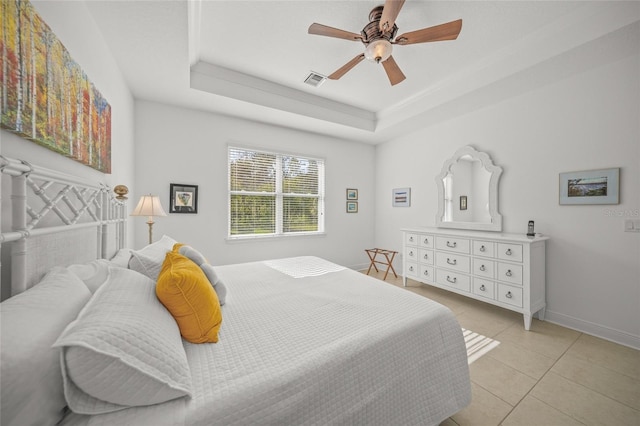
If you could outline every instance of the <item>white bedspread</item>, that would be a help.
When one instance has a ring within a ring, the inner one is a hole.
[[[95,424],[271,425],[315,425],[338,424],[365,425],[426,425],[437,424],[466,406],[472,400],[465,344],[460,326],[448,308],[415,294],[316,258],[293,259],[222,266],[215,269],[229,290],[218,344],[197,344],[184,343],[192,374],[194,397],[149,407],[124,410],[113,414],[73,419]],[[305,278],[300,265],[305,263],[312,265]]]

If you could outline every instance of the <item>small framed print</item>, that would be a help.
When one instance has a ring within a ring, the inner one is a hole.
[[[346,212],[349,213],[357,213],[358,211],[358,202],[354,201],[348,201],[346,204]]]
[[[197,214],[198,200],[198,185],[176,184],[172,183],[170,186],[170,213],[186,213]]]
[[[394,207],[409,207],[411,199],[411,188],[397,188],[393,189],[392,198],[392,202]]]
[[[460,210],[467,210],[467,196],[463,196],[465,195],[461,196],[460,197]]]
[[[619,204],[619,168],[605,169],[560,173],[559,178],[559,201],[560,205],[577,205],[600,204]]]
[[[346,189],[346,199],[349,200],[358,200],[358,189],[352,189],[348,188],[350,189]]]

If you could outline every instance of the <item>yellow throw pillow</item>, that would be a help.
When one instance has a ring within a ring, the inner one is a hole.
[[[192,343],[217,342],[222,319],[221,309],[217,295],[201,268],[188,258],[176,252],[167,252],[156,286],[156,295],[163,305],[167,308],[178,324],[182,337]]]

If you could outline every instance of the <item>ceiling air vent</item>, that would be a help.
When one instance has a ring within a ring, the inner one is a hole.
[[[318,87],[325,81],[327,77],[323,75],[311,71],[304,81],[305,83],[314,87]]]

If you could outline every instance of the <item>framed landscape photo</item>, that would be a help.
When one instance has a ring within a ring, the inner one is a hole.
[[[358,202],[354,201],[348,201],[346,204],[346,212],[349,213],[357,213],[358,211]]]
[[[615,204],[619,204],[619,168],[613,168],[609,169],[604,169],[572,172],[560,173],[559,178],[559,201],[561,205]]]
[[[358,189],[353,189],[349,188],[347,189],[346,190],[346,199],[349,200],[358,200]]]
[[[198,185],[176,184],[172,183],[170,186],[170,213],[187,213],[196,214],[198,205]]]

